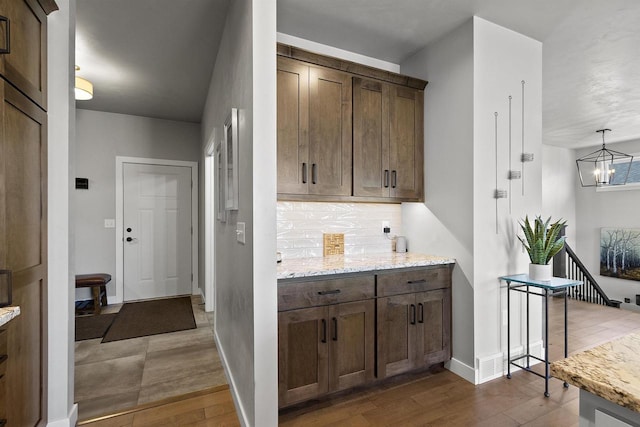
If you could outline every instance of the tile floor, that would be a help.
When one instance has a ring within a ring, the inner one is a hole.
[[[193,296],[192,301],[197,328],[190,330],[105,343],[101,343],[101,339],[86,340],[75,343],[75,400],[79,406],[79,419],[82,420],[119,411],[139,405],[227,383],[213,337],[213,313],[206,313],[200,296]],[[109,306],[104,309],[103,313],[117,312],[121,306]]]

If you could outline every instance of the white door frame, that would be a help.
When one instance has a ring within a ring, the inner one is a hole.
[[[205,167],[204,182],[204,199],[205,231],[204,235],[205,243],[205,251],[204,258],[205,268],[204,289],[205,311],[210,312],[214,311],[215,305],[215,243],[214,245],[215,230],[214,232],[216,212],[214,202],[215,175],[214,160],[213,156],[215,144],[215,130],[204,150],[204,163]]]
[[[191,220],[193,229],[192,238],[192,269],[193,273],[192,288],[193,295],[199,294],[198,261],[198,162],[158,159],[116,156],[116,183],[115,187],[116,195],[116,230],[115,234],[116,260],[116,268],[115,281],[116,295],[114,300],[108,303],[122,303],[124,295],[124,278],[123,265],[124,267],[123,234],[124,185],[123,174],[123,167],[125,163],[144,164],[170,166],[178,166],[191,168],[192,189],[191,192],[192,206],[191,208],[192,216]]]

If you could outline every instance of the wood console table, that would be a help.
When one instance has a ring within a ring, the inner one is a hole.
[[[544,396],[549,398],[548,381],[550,377],[549,367],[548,310],[548,305],[549,297],[554,296],[563,296],[564,300],[564,355],[566,359],[568,354],[567,323],[567,301],[568,289],[574,286],[581,285],[582,281],[573,280],[553,277],[550,281],[539,281],[531,279],[527,274],[520,274],[516,275],[503,276],[499,278],[507,283],[507,349],[508,369],[507,378],[511,379],[511,365],[532,373],[545,379],[545,389]],[[524,354],[512,359],[510,355],[510,295],[511,291],[526,293],[526,350]],[[530,354],[529,331],[529,295],[534,295],[541,296],[544,301],[544,359]],[[530,364],[531,358],[544,363],[545,374],[543,375],[532,370]],[[522,359],[526,359],[526,364],[518,364]],[[563,386],[568,387],[566,381]]]

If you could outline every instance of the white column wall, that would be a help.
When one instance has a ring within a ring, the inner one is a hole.
[[[51,13],[48,19],[48,210],[48,327],[47,335],[48,351],[48,407],[46,416],[49,426],[60,427],[74,426],[77,418],[77,407],[74,403],[74,275],[75,259],[73,247],[74,223],[71,189],[75,167],[74,161],[75,127],[75,103],[73,92],[76,0],[56,0],[59,10]]]
[[[498,280],[501,275],[527,272],[529,260],[515,236],[519,231],[517,221],[526,215],[533,216],[541,214],[541,105],[542,83],[542,44],[532,39],[474,16],[474,176],[474,294],[475,354],[479,361],[506,350],[506,293]],[[512,206],[509,212],[509,199],[497,199],[497,216],[494,194],[496,187],[496,169],[498,176],[498,188],[509,190],[509,121],[508,97],[512,96],[511,117],[512,141],[511,168],[522,171],[520,160],[522,131],[522,79],[525,83],[525,111],[524,126],[525,152],[534,153],[534,161],[524,165],[525,196],[522,195],[521,180],[512,182],[510,194]],[[540,337],[541,329],[539,298],[532,298],[531,337],[534,342]],[[495,131],[494,112],[498,112],[498,160],[496,166]],[[511,321],[520,323],[521,316],[514,301]],[[480,367],[479,382],[490,378]],[[520,344],[515,330],[511,346]],[[498,231],[496,234],[496,215],[498,219]]]

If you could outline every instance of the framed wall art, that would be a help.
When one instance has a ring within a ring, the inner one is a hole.
[[[238,174],[238,109],[232,108],[230,114],[224,124],[224,138],[223,142],[224,146],[223,150],[224,156],[224,166],[225,170],[224,174],[225,190],[225,210],[238,210],[239,191]]]
[[[600,275],[623,279],[640,281],[640,229],[610,228],[601,228],[600,251]]]

